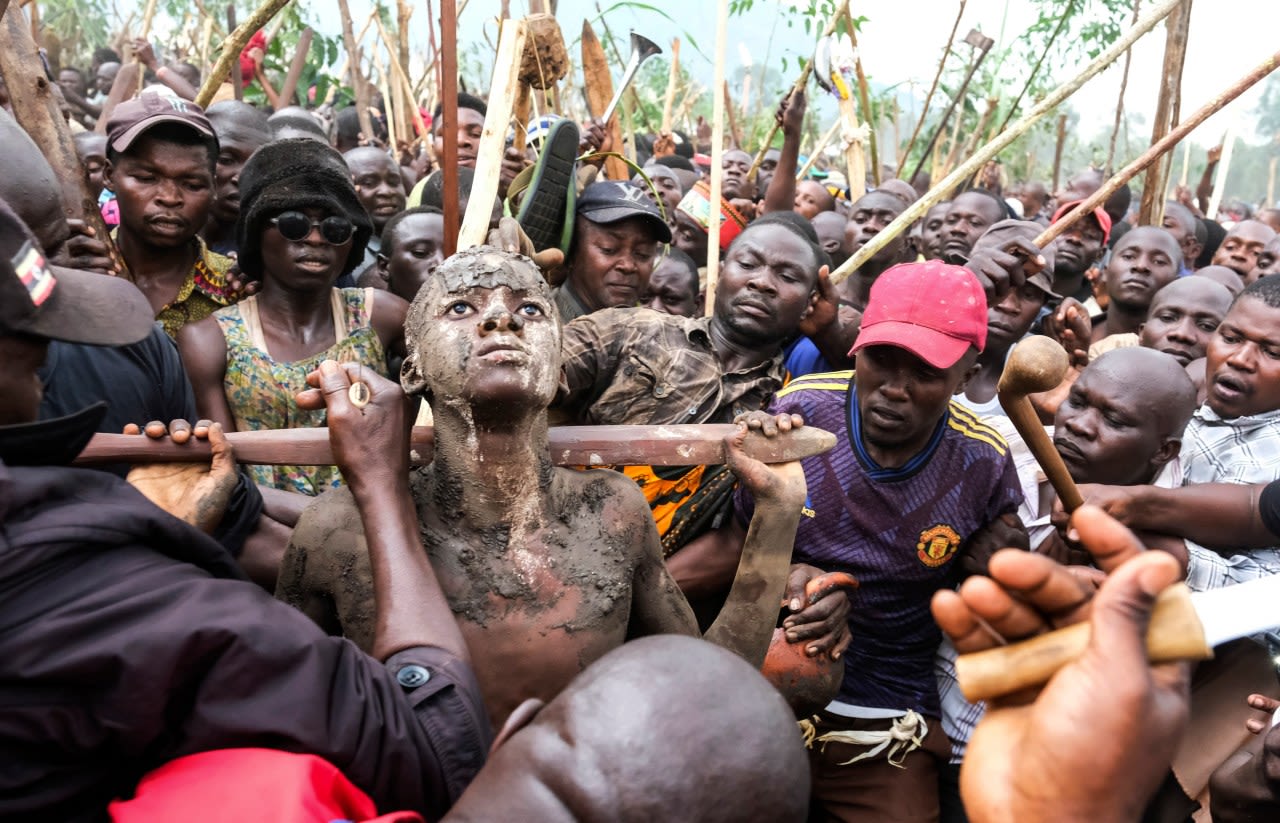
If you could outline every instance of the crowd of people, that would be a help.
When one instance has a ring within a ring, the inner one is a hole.
[[[1215,218],[1205,213],[1216,153],[1197,192],[1182,189],[1144,226],[1128,185],[1041,248],[1035,238],[1105,184],[1105,170],[1084,168],[1056,192],[1040,180],[1008,184],[993,165],[838,281],[830,275],[930,190],[927,174],[902,181],[889,166],[856,187],[827,158],[804,164],[804,93],[779,103],[780,146],[710,146],[710,131],[634,135],[634,176],[610,180],[603,159],[617,149],[605,123],[551,116],[529,126],[527,147],[505,146],[486,243],[447,255],[446,205],[472,214],[487,102],[460,92],[455,123],[425,111],[428,135],[391,147],[384,108],[246,104],[227,82],[207,110],[195,104],[201,69],[135,42],[136,63],[99,48],[89,66],[48,68],[97,215],[74,215],[45,147],[33,141],[1,94],[0,392],[0,696],[0,816],[55,820],[386,820],[995,821],[1280,820],[1280,685],[1273,660],[1280,634],[1239,640],[1219,664],[1148,663],[1142,642],[1156,594],[1177,580],[1204,592],[1280,573],[1280,208]],[[733,424],[722,465],[561,466],[548,443],[552,426]],[[1091,645],[1039,692],[974,705],[959,688],[956,657],[1089,619]],[[1087,504],[1069,517],[997,395],[1006,361],[1029,336],[1055,340],[1071,363],[1060,384],[1030,400]],[[240,465],[228,433],[327,427],[333,465],[304,465],[286,448],[279,460]],[[188,458],[72,467],[93,434],[123,432]],[[747,440],[785,438],[805,426],[835,434],[831,450],[770,465],[749,456]],[[1213,665],[1245,691],[1199,699]],[[709,223],[719,213],[718,279],[708,284]],[[434,427],[431,454],[408,444],[412,423]],[[445,140],[456,142],[457,169],[441,169]],[[268,83],[250,56],[243,81]]]

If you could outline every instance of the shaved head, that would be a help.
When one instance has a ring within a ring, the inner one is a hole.
[[[517,819],[542,823],[614,821],[695,820],[705,823],[735,823],[742,820],[805,821],[808,809],[809,767],[793,716],[780,694],[754,669],[737,656],[705,641],[665,634],[628,642],[585,669],[561,694],[539,711],[528,702],[513,714],[486,766],[447,816],[444,823]],[[512,732],[522,721],[530,724]]]

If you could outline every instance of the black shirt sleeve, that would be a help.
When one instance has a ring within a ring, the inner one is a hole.
[[[1259,513],[1265,527],[1274,535],[1280,538],[1280,479],[1269,483],[1262,491],[1259,502]]]

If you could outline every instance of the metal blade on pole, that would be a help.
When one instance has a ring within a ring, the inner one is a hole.
[[[1192,594],[1191,599],[1204,630],[1205,639],[1208,645],[1215,646],[1234,639],[1251,635],[1280,626],[1280,574],[1221,588]]]

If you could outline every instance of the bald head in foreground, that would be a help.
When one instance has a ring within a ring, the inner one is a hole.
[[[445,819],[445,823],[509,819],[537,823],[680,820],[704,823],[736,823],[743,820],[804,821],[808,810],[809,770],[793,715],[777,691],[740,657],[703,640],[667,635],[637,639],[609,653],[581,673],[549,705],[530,700],[514,711],[500,734],[487,764]]]

